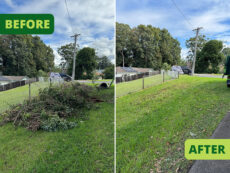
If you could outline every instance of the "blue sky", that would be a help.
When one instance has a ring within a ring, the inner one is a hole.
[[[212,39],[216,39],[224,41],[224,47],[230,47],[230,0],[174,0],[174,1],[185,16],[186,20],[173,4],[172,0],[116,0],[116,21],[128,24],[132,27],[136,26],[140,24],[150,24],[156,27],[165,28],[169,30],[173,37],[178,39],[181,45],[182,49],[181,55],[184,59],[188,51],[185,46],[185,41],[191,37],[195,36],[195,34],[192,30],[197,27],[203,27],[200,33],[205,34],[208,38]]]
[[[110,57],[114,62],[114,21],[115,5],[114,1],[108,0],[67,0],[68,7],[70,14],[70,19],[68,17],[65,4],[65,0],[0,0],[0,13],[50,13],[54,15],[55,19],[55,32],[51,35],[39,35],[45,43],[49,45],[53,48],[55,56],[55,63],[58,64],[61,57],[57,53],[56,49],[62,45],[67,44],[73,42],[73,38],[69,37],[75,33],[80,33],[81,35],[78,41],[80,48],[88,46],[95,48],[98,55],[100,56],[105,55]],[[73,28],[72,30],[70,21],[71,19]]]

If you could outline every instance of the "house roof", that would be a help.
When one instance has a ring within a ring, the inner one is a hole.
[[[125,73],[130,72],[128,73],[136,72],[138,71],[136,71],[131,67],[116,67],[116,72],[119,73]]]
[[[119,73],[141,73],[150,72],[154,70],[150,68],[144,68],[130,67],[116,67],[116,72]]]
[[[19,81],[24,80],[29,78],[26,76],[0,76],[4,78],[2,79],[8,79],[3,81]]]
[[[122,73],[127,72],[121,67],[116,67],[116,72],[118,73]]]
[[[145,73],[146,72],[150,72],[154,70],[151,68],[141,68],[133,67],[134,70],[138,72]]]
[[[3,77],[5,76],[0,76],[0,81],[10,81],[10,79]]]

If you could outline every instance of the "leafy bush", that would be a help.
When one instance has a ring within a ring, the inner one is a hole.
[[[39,70],[37,73],[37,76],[40,77],[48,77],[48,73],[44,72],[43,70]]]
[[[165,63],[163,63],[162,68],[163,69],[167,71],[171,69],[171,66],[169,64]]]
[[[30,101],[26,101],[22,104],[10,107],[12,108],[3,114],[2,113],[3,119],[2,123],[13,122],[14,125],[19,126],[23,126],[31,130],[35,131],[40,129],[48,131],[54,131],[58,130],[63,129],[63,130],[75,127],[77,123],[70,122],[65,119],[72,116],[77,117],[82,117],[82,113],[84,109],[92,107],[94,101],[97,97],[95,88],[91,86],[81,84],[77,83],[65,83],[60,86],[52,86],[39,91],[39,96],[35,97]]]
[[[61,118],[57,115],[53,117],[46,120],[42,122],[41,126],[41,130],[42,128],[43,130],[51,132],[52,131],[62,130],[66,130],[71,128],[75,128],[73,127],[77,126],[77,123],[73,122],[70,122],[65,119]]]
[[[106,68],[105,69],[103,73],[104,74],[104,78],[106,79],[110,79],[114,78],[114,65],[112,65]]]

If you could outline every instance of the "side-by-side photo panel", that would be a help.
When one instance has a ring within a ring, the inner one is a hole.
[[[127,172],[166,173],[171,172],[182,173],[206,173],[229,172],[230,168],[229,163],[230,158],[228,154],[230,140],[221,141],[216,139],[229,139],[229,121],[230,93],[229,89],[230,83],[230,64],[229,29],[229,2],[224,0],[218,1],[208,1],[203,0],[197,1],[170,0],[164,1],[139,1],[131,0],[125,1],[117,0],[116,9],[116,117],[117,161],[116,168],[117,172]]]
[[[115,1],[105,0],[92,1],[88,0],[39,0],[0,0],[0,7],[0,133],[0,173],[65,173],[77,173],[114,172],[114,67],[115,59],[114,52],[115,42],[114,38],[115,26]]]

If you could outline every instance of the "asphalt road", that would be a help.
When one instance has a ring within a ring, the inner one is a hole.
[[[92,83],[92,80],[77,80],[77,82],[82,83]],[[94,83],[99,83],[97,84],[106,83],[111,83],[111,81],[105,81],[101,80],[103,81],[94,81]]]
[[[230,160],[197,160],[193,165],[190,170],[189,173],[230,173]],[[230,112],[228,112],[226,116],[223,119],[213,134],[211,138],[212,139],[230,139]]]
[[[222,78],[223,75],[215,74],[194,74],[194,76],[203,77],[217,78]],[[224,76],[224,78],[227,78],[227,76]]]

